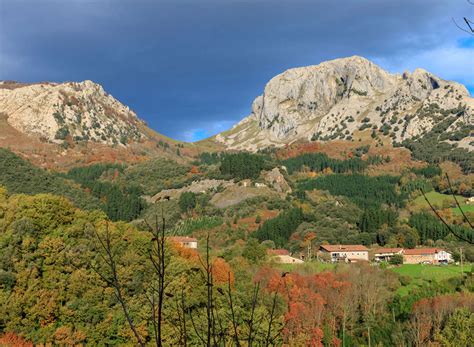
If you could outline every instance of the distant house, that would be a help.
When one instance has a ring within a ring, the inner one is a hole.
[[[302,260],[291,256],[289,251],[285,249],[267,249],[267,254],[271,257],[277,262],[287,264],[299,264],[305,262]]]
[[[347,262],[368,261],[369,259],[368,253],[369,249],[362,245],[321,245],[319,250],[323,253],[329,254],[332,262],[344,261]]]
[[[403,248],[380,248],[375,251],[374,255],[375,261],[389,261],[393,256],[397,254],[401,255],[403,252]]]
[[[197,246],[198,240],[195,238],[180,236],[172,236],[174,237],[169,237],[168,240],[181,246],[185,248],[197,249]]]
[[[417,248],[413,249],[405,249],[403,252],[403,260],[404,264],[416,264],[425,263],[434,264],[443,263],[447,263],[452,261],[452,255],[444,250],[439,248]]]

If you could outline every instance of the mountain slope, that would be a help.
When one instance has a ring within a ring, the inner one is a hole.
[[[59,83],[41,83],[27,84],[3,81],[0,85],[0,147],[7,147],[31,160],[38,165],[46,167],[64,167],[101,161],[115,161],[136,162],[155,156],[162,156],[178,160],[177,149],[185,145],[159,134],[148,128],[144,122],[138,118],[136,114],[109,94],[99,85],[90,81]]]
[[[411,73],[406,72],[402,75],[391,74],[364,58],[355,56],[329,61],[313,66],[291,69],[275,77],[268,82],[262,95],[254,100],[251,114],[228,131],[217,135],[209,141],[223,146],[228,149],[237,149],[256,150],[273,145],[280,146],[301,140],[313,140],[326,141],[338,139],[352,140],[366,137],[372,134],[372,138],[390,137],[392,143],[399,143],[406,139],[411,139],[428,132],[438,123],[448,117],[453,118],[447,131],[454,132],[467,129],[467,135],[455,140],[458,146],[470,149],[474,148],[468,134],[474,124],[474,99],[470,97],[465,87],[457,83],[443,80],[422,69],[418,69]]]

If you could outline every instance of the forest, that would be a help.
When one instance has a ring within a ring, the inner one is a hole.
[[[342,346],[367,345],[423,345],[429,343],[445,345],[473,339],[470,327],[458,323],[472,320],[473,278],[470,262],[474,261],[474,249],[456,238],[450,229],[473,242],[471,229],[452,203],[436,203],[438,211],[449,223],[449,229],[429,209],[412,205],[422,192],[449,192],[444,169],[436,165],[414,167],[395,175],[370,173],[371,168],[391,165],[383,156],[369,156],[369,147],[359,147],[354,158],[336,159],[319,153],[303,154],[280,160],[275,151],[254,154],[248,153],[204,154],[190,164],[156,160],[133,164],[94,164],[58,173],[37,168],[10,152],[3,151],[3,170],[0,197],[0,344],[113,345],[131,344],[148,345],[161,341],[161,345],[287,345]],[[313,259],[293,268],[277,263],[268,253],[270,249],[285,248],[295,257],[322,244],[361,244],[373,249],[377,247],[440,247],[450,251],[457,262],[462,256],[466,265],[463,273],[454,265],[449,265],[448,275],[421,279],[396,271],[406,265],[330,264]],[[225,208],[215,207],[213,198],[219,194],[235,194],[260,191]],[[291,190],[286,193],[275,193],[271,181],[265,180],[266,174],[276,167]],[[167,240],[173,235],[195,237],[198,241],[198,250],[187,249]],[[450,168],[453,173],[452,186],[456,192],[468,192],[468,177]],[[191,182],[220,179],[220,185],[207,190],[186,191]],[[151,203],[149,197],[167,188],[171,195]]]
[[[122,222],[108,222],[105,213],[80,211],[64,198],[46,194],[31,196],[10,194],[4,189],[0,193],[0,205],[3,212],[0,218],[0,330],[10,333],[0,336],[0,341],[30,341],[36,344],[117,344],[132,343],[140,345],[152,344],[160,336],[162,344],[205,345],[209,339],[217,344],[262,345],[301,344],[350,346],[370,343],[386,345],[423,345],[430,341],[447,345],[472,341],[472,313],[474,305],[472,273],[465,277],[432,282],[410,289],[409,282],[390,270],[361,264],[340,267],[323,271],[284,272],[277,266],[252,255],[259,250],[246,247],[227,260],[222,250],[203,240],[198,253],[163,241],[164,268],[155,264],[156,240],[164,229],[156,228],[150,219],[150,229],[139,230]],[[160,332],[157,336],[153,311],[162,307]],[[399,294],[400,288],[407,288],[409,295]],[[295,211],[290,214],[297,219],[301,212]],[[162,283],[163,291],[154,292]],[[155,301],[163,293],[161,304]]]

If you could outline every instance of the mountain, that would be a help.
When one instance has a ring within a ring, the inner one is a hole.
[[[470,97],[466,88],[460,84],[442,79],[422,69],[416,69],[413,73],[391,74],[364,58],[354,56],[321,63],[320,65],[290,69],[271,79],[267,84],[262,94],[253,101],[251,114],[228,131],[222,133],[206,141],[218,144],[228,149],[243,149],[253,151],[270,146],[282,146],[298,141],[306,141],[355,140],[369,137],[380,139],[389,138],[392,143],[396,144],[408,139],[416,139],[431,131],[433,127],[443,121],[447,121],[446,133],[453,134],[452,138],[442,139],[472,151],[474,144],[469,136],[474,124],[474,99]]]
[[[159,134],[148,128],[144,121],[140,120],[134,112],[105,91],[103,87],[91,81],[59,83],[50,82],[26,84],[3,80],[0,84],[0,147],[7,147],[42,166],[65,167],[82,163],[101,161],[116,161],[135,162],[151,156],[163,156],[177,159],[176,147],[180,148],[185,145]]]

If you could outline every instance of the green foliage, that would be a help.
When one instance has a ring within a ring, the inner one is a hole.
[[[164,189],[176,188],[180,188],[194,180],[194,177],[188,175],[191,168],[189,165],[183,165],[171,160],[161,159],[154,159],[125,168],[123,176],[119,177],[119,181],[140,186],[144,193],[148,195],[153,195]]]
[[[272,219],[265,221],[254,234],[257,239],[261,241],[270,240],[274,241],[277,247],[282,247],[286,244],[288,240],[291,235],[296,229],[304,220],[304,216],[302,210],[299,208],[293,208],[283,212],[276,217]]]
[[[384,224],[390,227],[394,226],[397,220],[398,214],[394,211],[389,209],[371,208],[367,208],[362,214],[359,221],[358,226],[362,232],[374,232],[378,230]]]
[[[424,212],[412,214],[409,219],[409,225],[416,229],[420,237],[421,242],[424,243],[428,240],[434,240],[443,239],[447,237],[450,233],[449,229],[435,216],[431,214]],[[461,236],[469,240],[474,241],[474,234],[469,227],[464,227],[461,225],[451,225],[451,227],[455,232],[456,234]]]
[[[332,195],[341,196],[346,196],[362,208],[377,207],[383,204],[398,206],[403,206],[405,195],[397,193],[395,189],[401,179],[396,176],[378,176],[374,177],[358,174],[340,175],[334,174],[304,181],[298,184],[298,189],[309,190],[317,189],[329,191]]]
[[[421,168],[413,168],[412,171],[413,172],[418,175],[421,175],[427,178],[433,178],[433,177],[441,175],[442,172],[440,167],[436,165],[428,165],[428,166]]]
[[[396,255],[391,256],[389,262],[392,265],[399,265],[403,264],[403,255],[399,254],[394,254]]]
[[[101,206],[99,200],[88,194],[67,180],[49,172],[34,166],[6,149],[0,148],[0,185],[4,186],[8,190],[10,194],[30,194],[49,193],[63,196],[71,200],[76,206],[86,209],[99,209]]]
[[[407,139],[402,142],[403,146],[411,150],[413,158],[425,161],[431,164],[436,164],[448,160],[459,164],[466,174],[474,172],[474,154],[466,149],[457,147],[448,143],[440,141],[440,136],[445,133],[448,127],[459,117],[464,113],[464,109],[456,109],[451,111],[456,115],[448,117],[434,126],[431,131],[425,134],[421,138]]]
[[[361,172],[367,167],[367,163],[358,158],[342,160],[329,158],[325,153],[307,153],[282,161],[282,164],[287,168],[289,175],[296,171],[300,171],[304,167],[308,167],[311,171],[320,172],[329,167],[334,173],[355,172]]]
[[[183,192],[180,196],[179,201],[179,205],[181,212],[185,213],[188,212],[196,207],[196,194],[192,192]]]
[[[113,178],[124,172],[125,167],[117,164],[97,164],[71,169],[65,176],[75,181],[85,188],[89,189],[92,194],[103,202],[103,209],[107,214],[111,220],[115,221],[119,220],[130,221],[135,219],[139,216],[146,205],[141,197],[142,191],[139,186],[128,184],[120,184],[101,179],[105,174],[109,173]]]
[[[248,260],[252,263],[258,263],[265,259],[266,255],[266,247],[258,242],[258,240],[254,238],[250,238],[247,242],[242,252],[242,256]]]
[[[470,346],[474,345],[474,313],[467,308],[457,308],[454,312],[448,319],[442,331],[436,335],[436,340],[444,346],[452,347],[461,346]]]
[[[254,179],[258,177],[263,169],[269,169],[270,167],[267,161],[269,159],[265,156],[260,154],[253,154],[245,152],[240,152],[233,154],[226,154],[222,156],[220,170],[222,174],[239,180],[246,179]]]

